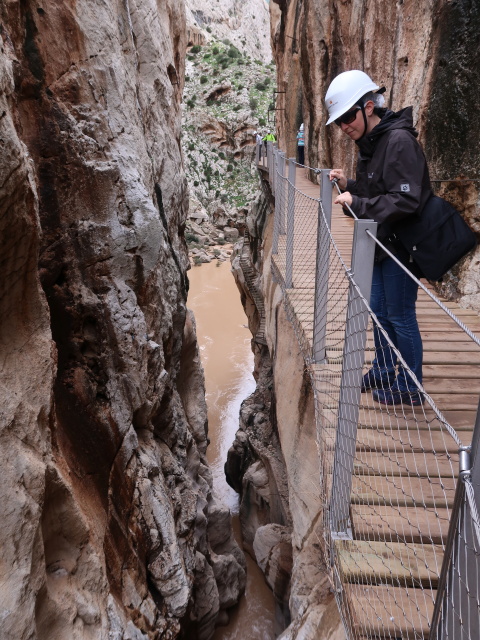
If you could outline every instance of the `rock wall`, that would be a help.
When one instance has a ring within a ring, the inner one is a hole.
[[[234,603],[245,584],[244,557],[232,539],[228,511],[215,500],[205,454],[207,441],[203,375],[196,343],[194,322],[186,310],[188,256],[183,236],[188,198],[180,146],[180,105],[183,85],[186,27],[183,3],[167,0],[43,3],[39,0],[6,1],[0,4],[0,154],[1,286],[0,309],[2,485],[0,489],[3,518],[0,600],[1,636],[6,640],[137,640],[181,637],[210,639],[219,613]]]
[[[414,117],[427,158],[436,191],[462,210],[473,229],[480,233],[480,164],[477,151],[480,133],[476,105],[480,84],[478,62],[480,6],[469,0],[399,0],[393,3],[377,0],[278,0],[270,3],[272,36],[279,92],[278,99],[280,108],[277,126],[280,147],[287,150],[287,158],[295,154],[295,133],[300,123],[305,121],[306,163],[310,166],[343,167],[352,175],[356,156],[355,145],[335,126],[325,127],[326,115],[323,99],[330,82],[340,72],[354,68],[362,69],[387,90],[385,94],[387,105],[394,110],[413,104]],[[459,265],[443,285],[444,291],[465,305],[480,309],[480,279],[477,267],[479,249]]]
[[[217,0],[213,3],[209,0],[185,0],[188,30],[189,30],[189,44],[203,44],[194,40],[194,34],[203,30],[204,39],[209,40],[209,34],[219,39],[227,38],[238,48],[253,57],[267,63],[271,61],[272,53],[270,44],[269,9],[267,0]]]

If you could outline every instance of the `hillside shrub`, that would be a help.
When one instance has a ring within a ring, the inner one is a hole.
[[[195,45],[190,49],[190,53],[193,54],[195,54],[200,52],[202,48],[200,45]]]
[[[195,148],[195,144],[192,142],[191,141],[188,145],[188,150],[193,151]]]
[[[191,243],[193,242],[197,243],[199,240],[198,236],[191,232],[186,232],[185,237],[187,243]]]
[[[250,109],[253,111],[258,107],[258,101],[256,98],[252,97],[250,97],[249,102]]]
[[[199,181],[195,180],[193,184],[194,184],[195,187],[198,187],[199,185]]]
[[[200,83],[202,84],[206,84],[208,81],[208,77],[206,76],[201,76],[200,79]]]
[[[233,171],[233,165],[229,163],[228,165],[227,163],[226,170],[229,172]]]
[[[219,48],[215,46],[216,47],[213,47],[212,52],[215,56],[216,55],[219,53]]]

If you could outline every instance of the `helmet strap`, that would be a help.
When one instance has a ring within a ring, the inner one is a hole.
[[[365,111],[364,105],[361,101],[359,104],[363,116],[364,124],[364,131],[361,137],[359,138],[361,139],[366,136],[368,126],[367,119]]]

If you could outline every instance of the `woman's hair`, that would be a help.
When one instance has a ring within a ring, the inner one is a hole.
[[[373,101],[375,108],[375,110],[384,108],[385,102],[384,98],[383,93],[376,93],[372,91],[364,95],[361,99],[361,104],[365,105],[367,101]]]

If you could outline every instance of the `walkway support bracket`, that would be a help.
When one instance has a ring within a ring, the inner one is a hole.
[[[327,309],[329,266],[329,250],[330,246],[329,231],[331,227],[333,185],[329,178],[330,169],[322,169],[321,174],[321,181],[320,200],[318,212],[315,289],[312,355],[313,363],[324,363],[326,359],[326,341]]]
[[[293,288],[293,262],[294,240],[294,222],[295,200],[296,163],[296,158],[288,158],[288,184],[287,217],[287,228],[286,251],[286,266],[285,285],[287,289]]]
[[[331,530],[339,535],[348,533],[350,526],[350,509],[352,482],[356,444],[362,380],[369,313],[363,299],[370,300],[375,249],[376,244],[367,232],[376,237],[377,223],[371,220],[355,220],[351,267],[352,277],[361,293],[361,297],[355,286],[350,282],[348,298],[338,416],[338,422],[336,438],[330,508]]]

